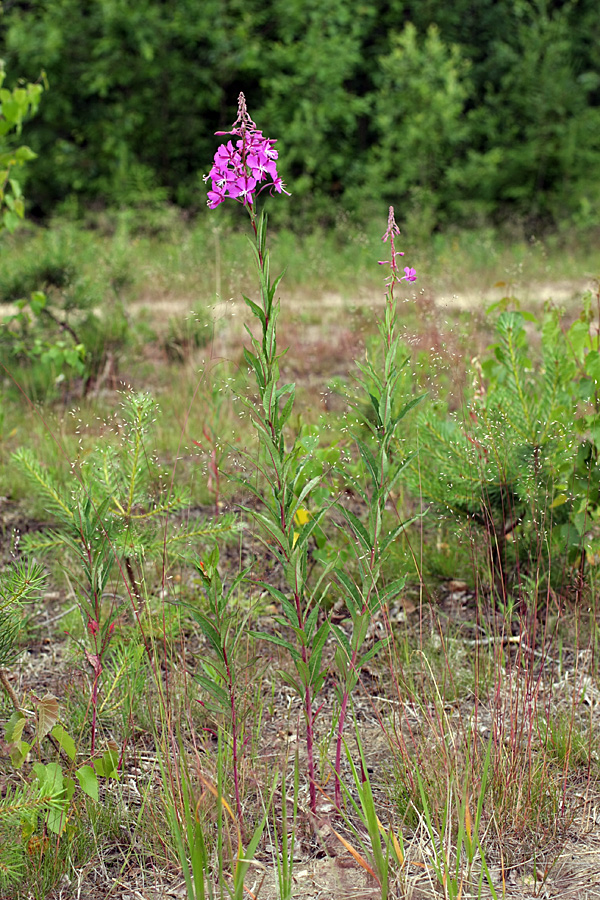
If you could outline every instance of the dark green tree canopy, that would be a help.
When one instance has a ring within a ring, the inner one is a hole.
[[[202,174],[209,170],[216,145],[213,132],[231,123],[239,90],[244,90],[253,116],[263,130],[279,140],[286,178],[300,205],[313,214],[331,216],[336,203],[352,209],[371,201],[415,208],[435,226],[449,219],[468,222],[509,212],[550,222],[566,217],[592,218],[600,205],[600,38],[596,0],[377,0],[135,0],[37,0],[5,0],[0,33],[0,52],[9,73],[33,82],[44,69],[50,86],[38,115],[28,126],[28,142],[40,157],[33,168],[27,190],[37,212],[45,215],[70,196],[117,205],[149,195],[196,208],[203,204]]]

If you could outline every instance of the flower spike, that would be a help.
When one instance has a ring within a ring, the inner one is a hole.
[[[278,151],[274,148],[275,140],[264,137],[248,113],[245,95],[241,92],[238,99],[238,115],[230,130],[226,132],[216,132],[217,136],[229,134],[239,137],[234,146],[231,140],[220,146],[215,155],[213,167],[203,180],[211,182],[211,188],[208,192],[207,205],[213,210],[229,197],[252,209],[255,195],[268,187],[271,194],[275,192],[288,194],[277,170]]]

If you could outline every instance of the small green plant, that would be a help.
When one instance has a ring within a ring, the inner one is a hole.
[[[419,458],[410,471],[409,481],[413,490],[454,516],[488,535],[495,597],[502,603],[514,582],[510,565],[530,567],[546,558],[550,531],[567,520],[568,510],[561,508],[560,498],[565,474],[574,465],[572,380],[575,369],[565,341],[549,317],[542,330],[541,360],[536,367],[531,358],[526,326],[531,317],[520,312],[503,311],[496,325],[497,339],[490,354],[473,372],[474,388],[459,416],[440,419],[430,410],[421,417],[419,425]]]
[[[38,699],[32,693],[27,701],[35,707],[32,713],[20,706],[15,709],[5,727],[5,738],[13,765],[18,769],[23,768],[30,754],[36,749],[41,756],[42,743],[50,743],[57,756],[57,760],[44,763],[39,759],[31,765],[31,778],[24,788],[7,794],[0,804],[0,882],[11,883],[18,881],[22,872],[25,855],[39,839],[46,844],[48,832],[59,838],[65,833],[78,784],[82,793],[97,803],[99,799],[98,777],[118,778],[119,751],[113,742],[104,753],[88,763],[76,767],[76,743],[60,721],[58,700],[50,693]],[[14,840],[14,828],[20,831],[21,842]],[[13,839],[7,839],[8,828],[13,828]],[[24,731],[28,732],[29,741],[23,739]]]
[[[54,529],[39,535],[28,536],[23,542],[23,551],[27,553],[61,554],[62,565],[72,582],[83,621],[84,637],[76,641],[92,671],[91,704],[91,752],[95,750],[97,708],[104,660],[109,650],[118,616],[124,606],[129,608],[143,638],[144,632],[142,621],[148,587],[145,578],[145,560],[182,559],[195,554],[195,543],[212,535],[230,533],[235,526],[232,517],[222,517],[218,523],[191,523],[177,528],[172,518],[189,504],[186,493],[161,485],[157,468],[148,453],[146,444],[156,408],[153,399],[147,394],[130,394],[124,404],[124,440],[121,446],[108,445],[101,448],[78,469],[71,492],[58,484],[52,474],[40,466],[32,453],[22,448],[12,457],[57,523]],[[126,597],[121,596],[114,585],[120,583],[126,588]],[[144,637],[144,643],[151,661],[150,646]]]
[[[343,470],[353,490],[362,501],[368,513],[367,523],[363,523],[355,513],[341,504],[336,504],[344,520],[345,529],[351,537],[350,545],[357,575],[337,566],[334,571],[352,626],[350,639],[339,625],[333,626],[338,645],[335,662],[338,679],[338,696],[340,707],[335,764],[335,795],[337,808],[341,809],[341,784],[340,775],[344,726],[349,699],[359,679],[361,668],[383,648],[386,639],[375,641],[369,649],[363,649],[369,625],[374,615],[399,595],[405,583],[405,576],[400,576],[384,587],[381,582],[383,564],[387,551],[408,524],[396,522],[391,528],[386,524],[387,510],[391,495],[410,459],[398,455],[396,451],[400,424],[407,414],[422,398],[417,396],[406,403],[396,401],[401,369],[397,362],[399,339],[395,332],[396,302],[394,296],[394,287],[403,281],[415,282],[415,270],[407,266],[401,276],[397,258],[404,255],[395,249],[395,240],[399,232],[394,216],[394,209],[390,207],[387,228],[382,241],[390,240],[390,275],[387,281],[386,306],[380,330],[383,353],[382,374],[370,360],[358,365],[361,375],[359,383],[370,404],[369,414],[361,417],[369,432],[369,440],[354,435],[362,466],[356,477]],[[360,415],[361,403],[355,402],[354,411]]]

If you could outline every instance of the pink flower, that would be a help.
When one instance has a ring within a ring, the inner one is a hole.
[[[405,276],[399,276],[399,268],[397,258],[405,255],[402,251],[396,251],[395,246],[395,237],[401,233],[395,221],[394,210],[390,205],[389,209],[387,229],[382,238],[382,242],[387,242],[389,237],[391,247],[390,260],[379,261],[379,265],[390,265],[391,272],[385,283],[390,285],[403,280],[410,282],[416,281],[417,277],[415,269],[408,266],[404,267]]]
[[[208,205],[210,209],[214,209],[221,203],[225,200],[225,193],[218,190],[212,190],[208,191]]]
[[[283,193],[291,197],[291,193],[286,190],[281,178],[278,175],[274,180],[270,190],[271,196],[274,189],[278,193]]]
[[[234,148],[232,140],[220,146],[215,154],[213,166],[204,180],[212,182],[207,201],[209,208],[214,209],[228,197],[235,199],[244,205],[252,206],[255,193],[259,193],[265,188],[270,188],[270,192],[288,193],[277,171],[278,151],[274,148],[275,140],[264,137],[248,114],[244,94],[240,93],[238,103],[238,116],[230,132],[217,132],[216,134],[232,134],[239,137]],[[257,192],[258,183],[263,183]]]
[[[243,173],[235,180],[235,195],[230,191],[230,195],[238,199],[246,205],[247,204],[251,205],[253,201],[253,193],[256,187],[257,181],[253,176]]]

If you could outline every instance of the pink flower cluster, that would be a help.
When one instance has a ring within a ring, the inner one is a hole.
[[[404,252],[400,251],[395,251],[395,236],[401,233],[395,221],[394,210],[390,205],[389,209],[388,226],[385,233],[382,238],[383,242],[387,242],[388,238],[390,239],[391,249],[391,260],[378,261],[380,265],[391,265],[391,273],[389,282],[392,283],[399,281],[415,282],[417,278],[415,269],[408,266],[404,267],[404,275],[399,277],[399,267],[396,258],[404,256]]]
[[[252,206],[255,195],[268,187],[271,192],[288,193],[277,171],[278,151],[274,148],[275,140],[264,137],[248,114],[244,95],[240,92],[238,104],[238,117],[230,132],[217,132],[217,134],[232,134],[239,137],[234,146],[231,140],[220,146],[215,155],[213,167],[204,180],[211,180],[211,188],[208,192],[208,207],[214,209],[228,197],[236,200],[246,206]]]

